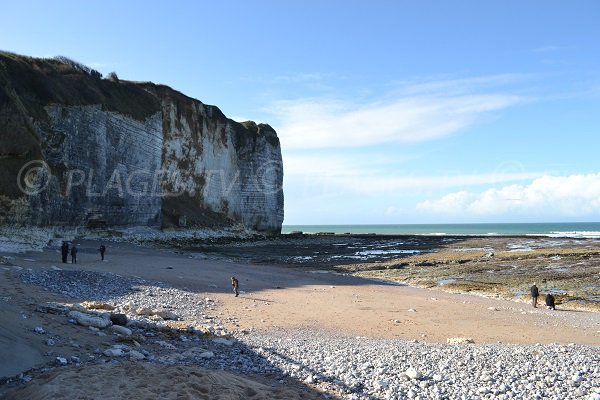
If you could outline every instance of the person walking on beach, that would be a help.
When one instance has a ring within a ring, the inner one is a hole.
[[[63,240],[61,248],[62,257],[62,261],[63,263],[67,263],[68,256],[69,252],[69,246],[67,242]]]
[[[77,260],[77,254],[78,250],[74,244],[71,249],[71,254],[72,264],[76,264]]]
[[[548,293],[545,298],[545,303],[550,309],[555,310],[556,310],[555,305],[555,298],[552,294]]]
[[[101,260],[104,261],[104,257],[106,250],[106,249],[105,245],[101,244],[99,248],[100,253],[101,257]]]
[[[530,289],[532,300],[532,304],[534,308],[537,308],[537,303],[539,295],[539,291],[535,283],[534,282]]]
[[[231,284],[236,297],[238,297],[239,293],[239,283],[238,279],[233,276],[231,278]]]

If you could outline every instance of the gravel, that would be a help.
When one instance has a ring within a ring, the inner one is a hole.
[[[261,359],[257,366],[280,369],[284,375],[334,391],[345,393],[351,398],[416,399],[589,399],[600,392],[600,348],[574,345],[459,345],[417,343],[408,341],[336,337],[326,333],[312,331],[282,332],[254,334],[239,338],[245,346],[252,348]],[[243,363],[236,366],[242,370],[248,369]]]
[[[135,309],[160,310],[161,316],[167,311],[171,312],[179,319],[190,321],[209,322],[213,329],[224,330],[218,319],[212,316],[207,316],[207,312],[214,311],[216,304],[213,300],[191,291],[173,288],[166,284],[132,277],[125,277],[109,272],[74,271],[62,270],[38,270],[28,269],[20,271],[20,276],[23,282],[42,286],[53,292],[81,301],[88,301],[105,302],[116,306],[115,312],[125,313],[130,319],[134,318],[136,322],[153,324],[164,320],[150,315],[135,315]]]
[[[147,285],[156,285],[160,287],[162,285],[140,279],[123,277],[109,272],[70,271],[66,270],[32,270],[29,269],[21,271],[21,276],[22,282],[40,285],[48,289],[53,292],[61,294],[68,297],[93,301],[102,301],[124,296],[136,291],[136,286]]]

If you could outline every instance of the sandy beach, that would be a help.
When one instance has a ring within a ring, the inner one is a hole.
[[[48,302],[73,305],[90,299],[70,297],[39,285],[23,283],[22,271],[67,274],[73,272],[114,274],[119,277],[157,282],[198,299],[210,299],[211,318],[221,321],[223,336],[316,330],[340,337],[360,337],[443,344],[450,338],[467,338],[477,344],[516,344],[520,345],[551,344],[600,346],[600,313],[568,310],[548,310],[542,306],[534,309],[529,303],[424,289],[332,272],[230,262],[208,259],[193,252],[155,248],[124,243],[108,243],[107,259],[103,263],[97,253],[99,241],[77,241],[80,250],[77,264],[62,264],[58,250],[53,248],[38,252],[5,255],[3,259],[1,343],[3,356],[2,374],[6,379],[0,390],[5,393],[16,388],[17,392],[6,398],[43,398],[60,390],[75,396],[97,396],[89,382],[123,382],[122,392],[104,390],[102,398],[117,398],[119,393],[128,398],[152,397],[154,393],[147,385],[148,381],[168,383],[186,398],[297,398],[323,397],[323,393],[305,382],[290,378],[283,387],[276,376],[246,377],[230,372],[210,371],[194,365],[173,365],[161,370],[154,364],[140,361],[135,368],[98,355],[84,362],[81,353],[117,343],[118,335],[101,336],[89,335],[90,331],[66,322],[65,316],[58,313],[35,311]],[[179,337],[189,328],[206,322],[206,315],[194,317],[191,310],[189,316],[179,316],[176,321],[161,321],[168,326],[179,330]],[[34,332],[39,325],[52,334],[61,345],[48,347],[47,336]],[[58,355],[82,361],[57,368],[55,359]],[[231,275],[239,278],[241,295],[234,297],[230,284]],[[23,371],[32,381],[23,385]],[[141,375],[148,377],[139,381],[131,377]],[[195,303],[178,305],[192,309]]]

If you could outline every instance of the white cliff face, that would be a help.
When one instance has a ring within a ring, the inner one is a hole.
[[[42,150],[46,163],[52,166],[47,190],[29,197],[29,203],[40,211],[32,216],[34,224],[44,225],[72,225],[85,226],[101,223],[110,226],[153,225],[159,226],[161,212],[160,185],[153,182],[160,169],[160,160],[162,149],[162,116],[159,112],[142,122],[114,112],[105,111],[99,106],[65,106],[53,105],[46,107],[50,124],[50,131],[40,131],[44,145]]]
[[[42,149],[45,161],[52,166],[46,190],[28,197],[31,213],[28,221],[37,225],[57,225],[94,226],[100,223],[107,226],[194,226],[219,227],[241,223],[246,229],[279,233],[283,220],[283,171],[280,146],[275,132],[268,126],[251,123],[239,124],[224,117],[218,109],[185,97],[185,104],[166,96],[163,100],[163,111],[142,122],[114,112],[102,110],[101,106],[46,106],[51,129],[40,132],[44,145]]]
[[[65,224],[92,225],[100,221],[109,226],[161,225],[163,214],[176,225],[222,226],[240,223],[251,230],[279,232],[283,219],[282,164],[280,146],[275,133],[269,126],[250,123],[240,125],[226,118],[215,108],[188,98],[183,108],[169,97],[163,100],[163,114],[158,113],[142,122],[114,112],[103,111],[100,106],[47,106],[46,110],[50,118],[51,132],[43,133],[46,145],[43,149],[45,159],[55,167],[48,190],[30,198],[30,204],[36,204],[41,224],[52,224],[60,221]],[[64,170],[60,177],[55,173]]]
[[[201,103],[165,86],[143,83],[101,79],[100,74],[74,62],[28,58],[0,52],[0,225],[87,227],[128,227],[145,226],[213,228],[217,229],[240,224],[251,231],[280,232],[283,219],[283,171],[279,141],[272,127],[248,122],[241,124],[226,118],[218,108]]]
[[[248,123],[244,126],[227,119],[215,108],[171,91],[161,96],[163,103],[163,128],[164,134],[163,167],[166,172],[163,182],[163,192],[181,194],[164,200],[164,208],[175,217],[185,217],[186,221],[202,224],[202,217],[210,224],[214,213],[222,214],[231,221],[243,224],[248,229],[279,232],[283,221],[283,194],[282,190],[283,172],[280,146],[275,132],[268,126]],[[209,212],[195,217],[193,212],[177,206],[178,199],[182,196],[201,209]]]
[[[259,230],[276,230],[280,231],[284,216],[283,177],[283,166],[280,145],[275,133],[268,125],[256,125],[249,123],[245,125],[249,133],[234,135],[234,147],[236,147],[239,162],[240,174],[240,198],[241,219],[247,225],[253,226]]]

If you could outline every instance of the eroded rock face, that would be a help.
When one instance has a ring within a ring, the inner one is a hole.
[[[46,107],[50,123],[50,129],[42,132],[42,141],[49,144],[42,148],[44,159],[56,171],[47,190],[29,198],[30,204],[37,203],[39,212],[31,218],[34,224],[49,225],[56,223],[85,226],[104,224],[108,226],[159,226],[161,213],[160,186],[156,178],[161,167],[162,137],[162,118],[159,112],[142,122],[118,113],[102,110],[99,105],[87,106],[69,106],[51,105]]]
[[[275,131],[268,125],[249,122],[240,124],[226,118],[218,108],[206,105],[163,86],[148,85],[147,89],[158,96],[162,100],[164,140],[162,158],[164,174],[162,189],[165,194],[174,193],[181,196],[163,196],[163,222],[177,224],[184,215],[187,224],[199,224],[203,218],[208,223],[218,223],[210,213],[217,213],[232,221],[240,222],[249,229],[279,232],[283,221],[283,171],[280,144]],[[196,214],[190,213],[186,202],[209,212]]]
[[[61,61],[29,58],[0,52],[0,224],[17,224],[43,226],[102,227],[127,226],[202,227],[222,227],[240,223],[249,229],[279,233],[283,219],[283,171],[280,145],[275,131],[268,125],[247,122],[241,124],[226,118],[217,107],[209,106],[167,87],[153,84],[102,80],[98,75]]]

